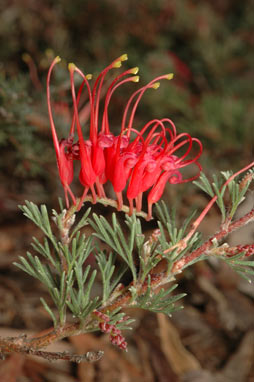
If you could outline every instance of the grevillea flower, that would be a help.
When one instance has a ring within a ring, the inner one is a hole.
[[[131,68],[121,73],[112,81],[107,90],[104,99],[104,107],[100,111],[102,88],[104,91],[104,79],[110,70],[120,67],[123,61],[127,60],[127,54],[116,59],[99,74],[92,88],[88,81],[92,75],[86,75],[71,62],[69,67],[73,105],[73,118],[68,139],[59,142],[56,133],[51,110],[50,102],[49,83],[52,70],[59,58],[55,59],[51,65],[48,76],[48,100],[50,121],[60,177],[65,191],[66,201],[68,206],[68,192],[75,204],[75,198],[70,189],[70,184],[73,177],[73,159],[79,160],[80,164],[79,180],[84,187],[84,191],[78,206],[78,210],[89,192],[91,192],[94,204],[97,198],[105,198],[104,184],[108,181],[112,183],[117,199],[118,209],[121,210],[123,202],[123,193],[125,189],[130,208],[130,216],[133,212],[135,201],[137,211],[141,211],[143,194],[148,190],[148,219],[152,218],[152,207],[161,197],[167,183],[174,184],[191,181],[199,176],[201,169],[198,160],[202,152],[202,144],[197,138],[193,138],[187,133],[177,134],[176,128],[173,122],[168,118],[151,120],[139,131],[135,125],[135,116],[138,105],[145,92],[151,89],[157,89],[163,79],[171,80],[174,75],[168,74],[157,77],[146,85],[135,91],[129,99],[124,110],[119,135],[115,136],[110,129],[108,110],[111,98],[118,87],[128,82],[139,82],[138,68]],[[90,130],[89,139],[84,139],[85,131],[80,122],[78,106],[84,86],[88,91],[90,110]],[[198,170],[196,175],[186,180],[180,170],[194,163]],[[77,92],[74,82],[75,72],[82,78],[82,82]],[[76,127],[78,142],[74,144],[73,139]],[[197,146],[196,154],[192,156],[193,144]]]

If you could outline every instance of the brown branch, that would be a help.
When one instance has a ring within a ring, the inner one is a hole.
[[[97,361],[103,356],[104,352],[102,351],[88,352],[84,354],[80,355],[70,353],[66,352],[48,352],[35,349],[28,344],[25,336],[21,336],[17,337],[11,337],[3,339],[4,338],[0,338],[0,353],[3,359],[5,355],[15,352],[25,354],[34,355],[38,356],[50,361],[63,360],[79,363],[84,361],[88,362],[92,362]]]
[[[172,269],[172,273],[177,273],[185,266],[189,263],[208,251],[214,244],[215,243],[219,241],[235,230],[240,228],[254,220],[254,209],[252,209],[252,210],[241,218],[229,224],[227,228],[223,229],[217,233],[211,238],[209,239],[202,245],[197,249],[187,256],[181,259],[175,263]]]

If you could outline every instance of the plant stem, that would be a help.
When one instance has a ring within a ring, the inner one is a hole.
[[[118,205],[117,201],[109,198],[103,197],[105,198],[98,198],[96,199],[96,203],[99,203],[105,206],[110,206],[116,208],[114,209],[118,209]],[[67,211],[66,218],[68,218],[72,215],[77,211],[77,207],[79,204],[80,199],[77,199],[77,201],[76,205],[74,205]],[[136,215],[144,218],[147,219],[148,215],[148,214],[142,211],[136,211],[135,207],[134,209],[133,207],[133,211]],[[121,210],[119,210],[123,212],[129,214],[130,210],[129,206],[125,205],[122,205]],[[89,202],[94,204],[93,197],[89,195],[85,197],[84,202]]]
[[[192,228],[188,234],[184,239],[185,245],[186,246],[190,238],[193,236],[197,229],[200,224],[218,198],[218,197],[216,194],[210,201],[202,212],[192,225]],[[251,162],[251,163],[229,177],[226,182],[222,185],[221,190],[226,186],[234,179],[239,175],[254,166],[254,162]]]
[[[227,228],[223,229],[216,233],[213,237],[209,239],[197,249],[187,256],[178,261],[173,265],[172,272],[175,273],[179,272],[184,267],[195,259],[199,257],[203,254],[207,252],[214,244],[214,242],[219,241],[235,230],[240,228],[254,220],[254,209],[251,210],[251,211],[239,219],[231,223]]]
[[[66,352],[48,352],[35,349],[29,345],[26,340],[26,336],[20,336],[22,337],[0,339],[0,347],[2,355],[8,354],[13,352],[39,356],[45,359],[50,361],[63,360],[79,363],[83,361],[92,362],[97,361],[103,356],[104,352],[102,351],[88,352],[82,355],[79,355]]]

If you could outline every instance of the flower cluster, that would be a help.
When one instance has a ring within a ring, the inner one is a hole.
[[[177,134],[174,123],[168,118],[150,120],[140,131],[135,128],[134,118],[138,105],[144,93],[149,89],[157,89],[160,85],[159,81],[165,79],[169,80],[173,78],[172,74],[161,75],[133,93],[126,104],[123,114],[120,133],[116,137],[110,130],[108,114],[108,108],[112,96],[118,87],[128,82],[138,82],[138,68],[131,68],[118,75],[109,86],[106,92],[103,109],[100,114],[101,95],[105,77],[110,70],[121,66],[122,62],[128,58],[126,54],[116,59],[99,74],[92,88],[88,85],[92,75],[86,75],[72,63],[68,66],[70,74],[71,89],[73,102],[73,118],[68,138],[61,141],[58,140],[53,118],[50,96],[50,80],[53,67],[60,61],[60,57],[55,58],[50,67],[47,79],[47,97],[50,122],[61,182],[64,188],[67,207],[69,206],[69,195],[75,205],[76,199],[71,190],[70,185],[73,179],[73,161],[77,159],[80,163],[79,180],[84,187],[84,191],[77,208],[81,207],[88,193],[91,192],[94,204],[97,198],[105,198],[104,184],[108,181],[112,184],[117,199],[118,209],[121,210],[123,203],[123,193],[125,189],[130,208],[130,216],[133,212],[135,202],[137,212],[141,210],[143,194],[148,190],[148,220],[152,215],[152,207],[161,197],[167,183],[175,184],[191,181],[199,176],[201,169],[198,160],[202,152],[202,144],[197,138],[193,138],[187,133]],[[84,87],[88,90],[90,109],[90,137],[85,140],[80,122],[78,109],[81,96]],[[198,171],[196,175],[185,180],[180,170],[192,164],[197,165]],[[75,72],[81,76],[82,82],[78,90],[75,89],[74,76]],[[190,157],[194,142],[199,147],[194,157]],[[75,127],[78,140],[74,143]]]
[[[127,350],[127,343],[125,339],[122,335],[120,329],[117,328],[116,325],[123,321],[125,321],[128,317],[118,321],[113,325],[114,324],[109,324],[110,319],[107,315],[102,313],[98,311],[93,312],[100,321],[99,326],[100,330],[104,333],[106,333],[110,334],[110,340],[113,345],[117,346],[121,349],[123,350]]]

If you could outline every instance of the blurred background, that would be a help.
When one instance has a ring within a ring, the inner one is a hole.
[[[48,67],[55,56],[59,55],[62,59],[52,78],[52,96],[54,100],[56,123],[60,137],[64,137],[70,124],[71,97],[67,62],[73,62],[86,73],[97,74],[118,56],[127,52],[129,59],[123,63],[124,68],[140,67],[140,86],[161,74],[172,72],[176,75],[171,82],[165,81],[156,92],[147,92],[139,106],[135,122],[138,129],[152,118],[170,117],[175,123],[178,132],[187,132],[203,141],[204,151],[201,161],[204,170],[208,176],[221,170],[237,170],[253,160],[254,80],[254,0],[155,0],[43,0],[0,0],[0,197],[0,234],[1,266],[4,281],[1,293],[5,298],[1,308],[8,317],[0,323],[3,327],[24,328],[34,330],[44,329],[44,324],[35,324],[28,319],[26,307],[18,313],[14,305],[15,300],[35,303],[31,295],[20,296],[16,286],[8,277],[12,262],[27,243],[30,236],[36,233],[30,223],[26,223],[16,207],[26,199],[54,206],[58,196],[62,194],[55,163],[55,157],[48,120],[46,100],[46,79]],[[240,348],[247,332],[253,343],[253,295],[237,294],[247,323],[242,324],[240,312],[231,309],[236,324],[228,328],[224,320],[220,318],[221,301],[214,291],[214,283],[232,292],[231,284],[227,284],[217,268],[215,272],[205,265],[192,272],[182,281],[184,288],[192,289],[192,297],[184,302],[189,308],[188,315],[180,317],[183,323],[174,331],[183,338],[183,342],[194,355],[180,353],[183,360],[180,364],[193,365],[183,371],[194,371],[193,376],[186,380],[216,381]],[[160,341],[149,337],[151,328],[160,325],[157,334],[159,339],[168,324],[159,319],[140,316],[136,337],[128,356],[118,354],[116,350],[109,350],[109,371],[103,361],[100,366],[83,366],[91,369],[89,378],[82,374],[82,366],[77,370],[66,371],[65,380],[72,381],[71,373],[83,381],[130,381],[119,376],[127,370],[135,381],[177,381],[185,374],[172,366],[172,360]],[[129,95],[137,88],[135,84],[129,84],[119,90],[113,98],[109,114],[113,129],[117,129],[121,122],[122,111]],[[224,373],[221,380],[254,381],[254,370],[242,367],[246,375],[236,376],[236,370],[227,380]],[[209,273],[210,288],[193,280]],[[120,362],[119,375],[111,374],[115,359]],[[193,196],[191,200],[186,200],[187,207],[193,203],[199,206],[203,204]],[[50,377],[39,379],[39,371],[30,381],[51,381]],[[235,297],[227,298],[223,296],[225,303],[234,305]],[[205,374],[199,379],[194,373],[203,369]],[[211,222],[204,229],[208,235],[212,226]],[[135,354],[139,354],[140,365],[135,364]],[[186,188],[180,186],[181,195],[186,194]],[[239,282],[231,279],[235,290]],[[181,214],[185,214],[188,209],[182,207]],[[217,222],[217,214],[210,218]],[[207,336],[212,340],[204,343]],[[7,290],[10,295],[5,302]],[[192,328],[188,327],[188,323],[193,322]],[[151,342],[154,347],[152,356]],[[36,307],[37,316],[40,308]]]

